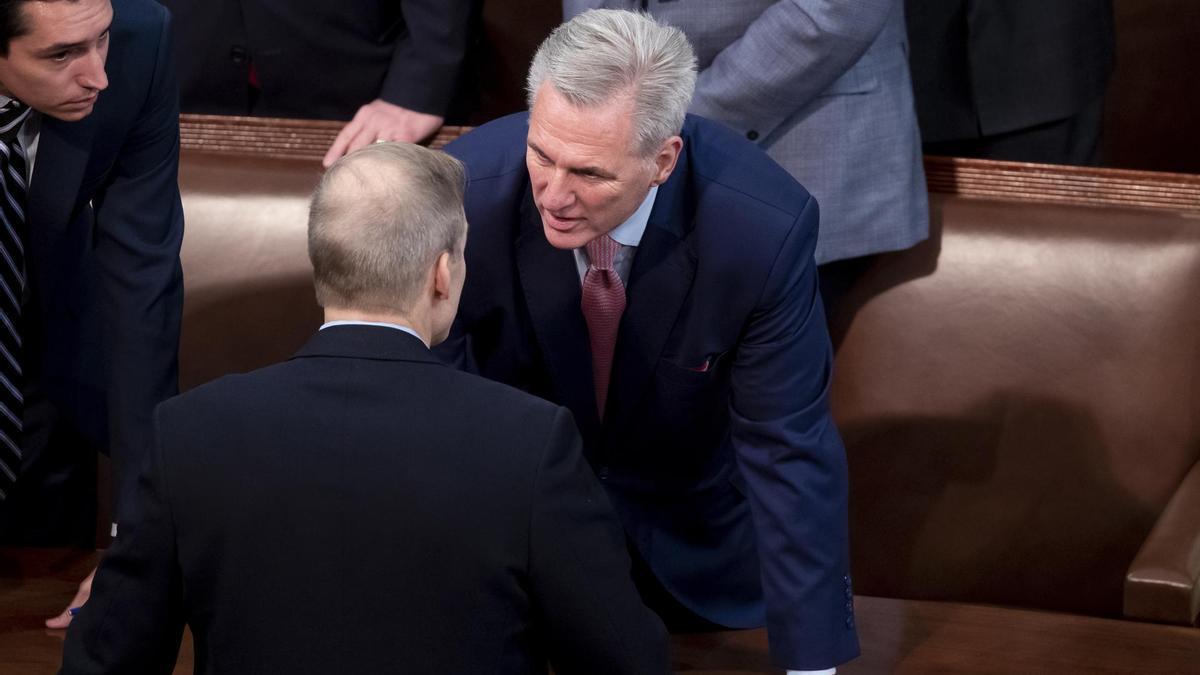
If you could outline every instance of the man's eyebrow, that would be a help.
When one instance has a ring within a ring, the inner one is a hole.
[[[56,43],[37,51],[36,54],[40,56],[46,56],[62,52],[84,47],[92,42],[92,39],[83,41],[68,43]],[[97,39],[101,36],[107,34],[111,28],[111,22],[105,29],[98,34],[95,39]]]
[[[597,166],[584,166],[582,167],[569,167],[568,171],[575,174],[593,175],[605,179],[612,179],[616,177],[608,171]],[[548,159],[549,157],[536,143],[527,140],[527,145],[537,154]]]

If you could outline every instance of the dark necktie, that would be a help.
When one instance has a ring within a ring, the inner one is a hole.
[[[21,357],[20,314],[24,283],[24,252],[25,210],[27,186],[25,155],[17,136],[30,111],[28,107],[14,100],[0,110],[0,181],[4,193],[0,200],[0,500],[5,500],[20,471],[21,461],[20,439],[22,428]]]
[[[590,261],[583,280],[581,308],[588,326],[592,357],[595,392],[599,415],[603,420],[613,358],[621,316],[625,308],[626,302],[624,286],[612,263],[621,245],[606,234],[596,238],[585,246]]]

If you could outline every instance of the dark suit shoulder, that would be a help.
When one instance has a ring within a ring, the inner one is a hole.
[[[151,0],[113,0],[112,4],[114,12],[112,28],[113,36],[117,38],[141,35],[150,30],[156,42],[163,25],[169,20],[170,12],[160,4]],[[113,43],[119,43],[120,39],[114,39]]]
[[[811,261],[817,238],[819,217],[815,198],[789,174],[758,148],[721,124],[690,114],[683,129],[685,151],[676,170],[687,172],[694,215],[693,239],[696,255],[704,261],[708,269],[733,285],[759,289],[770,269],[781,259],[794,266]],[[728,245],[735,238],[738,246]]]
[[[101,94],[91,121],[97,126],[96,143],[92,149],[93,154],[103,155],[115,152],[125,144],[125,140],[147,116],[155,117],[163,101],[176,96],[171,55],[170,14],[163,6],[149,0],[115,0],[109,52],[106,64],[110,87]]]
[[[468,182],[475,182],[525,171],[525,153],[528,128],[528,113],[523,112],[506,116],[484,124],[446,146],[446,152],[466,163]]]
[[[308,402],[307,398],[293,393],[298,382],[316,382],[331,388],[361,388],[371,384],[372,380],[389,381],[420,389],[426,395],[452,411],[460,423],[494,430],[502,437],[507,429],[514,434],[531,437],[548,430],[558,411],[569,412],[559,406],[510,386],[436,363],[342,358],[326,372],[314,367],[315,359],[294,359],[246,373],[226,375],[185,392],[161,404],[161,413],[165,418],[217,424],[254,415],[252,411],[263,406],[280,407]],[[339,381],[338,374],[352,368],[358,369],[359,375]],[[386,396],[387,389],[370,389]]]
[[[747,200],[760,202],[795,217],[804,209],[811,196],[807,190],[762,150],[722,124],[696,115],[688,115],[681,133],[688,162],[688,168],[700,188],[709,183]]]
[[[517,412],[550,422],[558,411],[570,413],[560,406],[506,384],[452,368],[446,367],[445,380],[450,384],[461,389],[469,397],[478,401],[486,406],[485,414],[509,414]]]

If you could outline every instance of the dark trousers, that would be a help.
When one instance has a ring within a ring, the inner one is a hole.
[[[97,512],[97,455],[95,449],[57,419],[57,413],[40,386],[36,372],[27,372],[32,377],[23,389],[22,467],[9,499],[0,503],[0,546],[76,547],[94,549]]]

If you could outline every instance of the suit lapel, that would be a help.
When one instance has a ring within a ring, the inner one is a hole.
[[[42,117],[33,177],[30,185],[28,213],[31,231],[36,236],[61,232],[66,227],[77,199],[79,190],[92,148],[97,111],[82,120],[67,123],[47,116]]]
[[[516,242],[516,261],[522,287],[536,336],[547,367],[558,392],[561,404],[571,409],[585,438],[594,437],[599,425],[591,365],[590,345],[586,325],[580,308],[581,294],[578,272],[572,251],[555,249],[546,239],[540,217],[533,202],[531,193],[527,190],[521,205],[521,232]]]
[[[686,155],[681,155],[678,166],[669,180],[660,187],[647,227],[634,258],[627,291],[627,306],[621,321],[614,361],[605,427],[612,431],[619,431],[638,404],[643,390],[647,385],[680,310],[690,291],[695,273],[695,258],[687,239],[692,217],[686,193]]]

